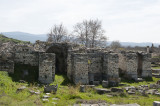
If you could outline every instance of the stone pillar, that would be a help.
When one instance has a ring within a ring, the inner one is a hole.
[[[136,53],[127,53],[126,56],[126,62],[127,68],[126,72],[128,76],[128,78],[130,78],[136,80],[137,80],[138,76],[137,76],[138,62],[138,57]]]
[[[39,53],[39,80],[41,83],[48,84],[53,82],[55,75],[55,54],[53,53]]]
[[[108,58],[108,77],[109,85],[113,86],[117,86],[119,82],[119,77],[118,62],[118,54],[114,53],[109,53]]]
[[[72,58],[72,54],[70,53],[68,53],[67,60],[67,76],[70,80],[74,80],[73,79],[72,75],[73,77],[72,72],[72,63],[73,65],[72,61],[73,59]]]
[[[151,47],[147,46],[147,53],[150,53],[150,48]]]
[[[143,58],[142,63],[142,77],[145,77],[143,78],[148,77],[152,77],[151,64],[151,54],[149,53],[142,53]]]
[[[154,101],[153,104],[153,106],[160,106],[160,102],[158,101]]]
[[[73,61],[72,65],[73,69],[72,67],[73,77],[73,82],[76,84],[89,84],[88,77],[88,55],[86,54],[73,54]]]
[[[104,55],[103,70],[104,74],[107,75],[107,78],[109,82],[110,87],[111,86],[117,86],[119,82],[119,78],[118,65],[118,54],[116,53],[107,53],[105,54]]]

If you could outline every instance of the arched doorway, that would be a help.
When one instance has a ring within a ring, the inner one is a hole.
[[[67,69],[67,58],[68,48],[66,44],[56,43],[52,44],[46,51],[48,53],[55,53],[56,57],[56,62],[55,67],[56,65],[55,72],[55,73],[59,73],[64,74],[68,71],[66,71]]]

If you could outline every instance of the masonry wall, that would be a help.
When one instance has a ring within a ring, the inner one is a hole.
[[[86,54],[73,54],[73,58],[72,56],[73,60],[72,68],[73,76],[73,82],[76,84],[88,84],[89,83],[88,76],[88,55]]]
[[[113,86],[117,85],[119,82],[119,78],[118,63],[118,54],[114,53],[105,53],[104,56],[103,60],[104,58],[103,65],[103,69],[104,75],[107,76],[103,78],[108,80],[110,85]]]
[[[74,79],[73,80],[75,84],[81,83],[82,84],[88,84],[94,82],[92,81],[97,81],[108,80],[110,83],[111,84],[115,85],[119,83],[119,79],[118,64],[118,55],[115,53],[83,53],[79,54],[77,53],[73,53],[69,56],[68,57],[68,70],[67,74],[70,80]]]
[[[144,53],[142,54],[143,58],[142,69],[142,77],[152,77],[151,64],[151,54]]]
[[[5,61],[0,60],[0,71],[6,71],[10,73],[14,73],[14,62],[11,60],[3,60]]]
[[[72,69],[73,71],[72,67],[74,63],[71,61],[73,61],[72,57],[72,53],[68,53],[67,60],[67,77],[71,80],[73,80],[73,76],[72,72],[73,74]]]
[[[129,79],[130,78],[136,80],[137,80],[138,76],[137,76],[138,62],[138,58],[136,53],[127,53],[126,56],[126,62],[127,68],[126,72]]]
[[[33,47],[31,47],[28,45],[19,45],[15,46],[14,61],[15,63],[22,64],[27,64],[33,66],[38,66],[38,61],[39,57],[38,56],[38,52],[34,52]]]
[[[119,75],[122,77],[126,74],[127,66],[126,62],[127,64],[126,59],[126,53],[120,53],[118,54],[119,58],[119,65],[118,63],[119,67]]]
[[[51,53],[40,53],[39,56],[39,81],[42,83],[46,83],[47,84],[52,83],[55,77],[55,54]]]
[[[103,68],[102,63],[102,54],[100,53],[88,53],[88,69],[89,73],[88,71],[89,82],[93,83],[91,82],[94,81],[102,81],[102,74],[103,76],[102,71],[102,66]]]

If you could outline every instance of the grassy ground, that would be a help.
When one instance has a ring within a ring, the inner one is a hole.
[[[31,43],[27,41],[16,40],[18,39],[9,38],[5,36],[2,34],[0,34],[0,41],[3,43],[9,42],[20,43]]]
[[[152,69],[160,69],[160,66],[156,67],[152,67]]]
[[[58,90],[56,94],[51,94],[49,100],[49,102],[43,103],[41,99],[43,95],[46,95],[43,92],[43,86],[41,87],[37,87],[36,84],[21,83],[17,82],[13,82],[11,76],[10,78],[6,72],[4,72],[0,71],[0,105],[23,106],[32,106],[36,105],[39,106],[43,105],[48,106],[52,106],[55,104],[51,102],[56,102],[58,106],[64,106],[75,103],[82,99],[85,100],[103,100],[110,104],[118,104],[127,103],[125,104],[132,103],[137,103],[141,105],[142,106],[152,106],[153,101],[159,101],[160,99],[159,100],[160,97],[158,96],[151,95],[143,96],[139,94],[133,95],[129,95],[125,93],[118,94],[114,94],[116,95],[112,97],[107,97],[107,94],[101,95],[97,94],[97,93],[90,89],[88,89],[86,93],[81,93],[79,92],[79,88],[78,84],[77,86],[74,85],[70,82],[69,81],[66,76],[60,75],[56,75],[55,77],[55,81],[51,84],[58,84]],[[135,83],[131,81],[122,81],[123,84],[131,85],[132,86],[145,85],[149,85],[150,83],[154,83],[158,80],[160,79],[156,78],[153,78],[153,80],[136,83]],[[36,90],[40,90],[42,93],[39,95],[32,94],[28,92],[30,90],[28,89]],[[18,93],[16,92],[19,87],[23,86],[24,85],[28,88],[23,91]],[[57,100],[53,101],[52,98],[59,98],[59,100]]]

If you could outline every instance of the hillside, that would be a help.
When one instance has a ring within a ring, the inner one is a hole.
[[[4,35],[10,38],[12,38],[24,41],[31,41],[29,42],[33,43],[37,40],[44,41],[46,41],[47,37],[47,34],[33,34],[22,32],[17,32],[19,31],[15,32],[3,32]],[[125,47],[129,46],[133,47],[138,46],[142,47],[151,46],[152,44],[152,42],[143,42],[139,43],[133,42],[120,42],[122,46],[126,46]],[[157,47],[160,45],[159,43],[154,43],[154,46]],[[109,46],[110,45],[112,41],[107,41],[107,45]]]
[[[3,43],[9,42],[20,43],[30,43],[27,41],[23,41],[11,38],[7,37],[2,34],[0,34],[0,42]]]
[[[29,42],[33,43],[37,40],[44,41],[46,41],[47,37],[47,35],[45,34],[33,34],[22,32],[17,32],[19,31],[15,32],[3,32],[4,35],[10,38],[12,38],[24,41],[31,41]]]

